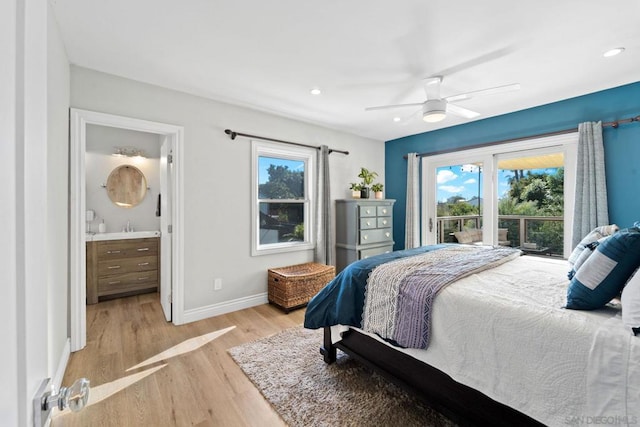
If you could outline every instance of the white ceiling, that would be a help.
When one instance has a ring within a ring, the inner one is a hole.
[[[630,83],[640,81],[640,0],[564,0],[544,0],[521,2],[502,0],[326,0],[322,1],[286,0],[50,0],[57,17],[70,62],[76,65],[202,96],[290,117],[380,140],[387,140],[467,122],[450,114],[443,122],[428,125],[418,117],[393,123],[393,116],[409,117],[417,108],[366,112],[364,107],[425,101],[421,79],[436,75],[443,75],[442,97],[512,83],[521,83],[521,90],[462,101],[458,105],[481,113],[477,120]],[[605,59],[602,52],[620,46],[627,48],[623,54]],[[314,97],[308,92],[317,86],[323,94]]]

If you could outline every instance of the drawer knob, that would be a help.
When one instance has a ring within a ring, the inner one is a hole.
[[[371,224],[370,220],[369,222],[368,220],[366,223],[367,226],[370,226]]]
[[[387,224],[387,220],[383,220],[382,222],[384,226],[385,225]]]
[[[365,234],[363,237],[363,240],[367,240],[368,238],[367,234],[366,236]]]
[[[108,266],[108,269],[118,269],[122,267],[118,265],[117,265],[113,266]]]
[[[149,251],[149,248],[147,247],[143,248],[138,248],[137,251]]]
[[[386,209],[382,209],[382,213],[385,214],[387,213],[387,210]]]
[[[138,266],[145,266],[151,264],[148,262],[144,262],[142,263],[138,263]]]
[[[385,235],[386,237],[390,237],[390,233],[388,232],[386,232]]]

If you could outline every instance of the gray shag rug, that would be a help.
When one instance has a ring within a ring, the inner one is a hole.
[[[409,426],[455,426],[455,424],[423,403],[339,351],[337,363],[327,365],[318,351],[322,341],[322,330],[308,330],[298,326],[266,338],[232,348],[228,352],[247,376],[256,386],[289,426],[381,426],[386,425]]]

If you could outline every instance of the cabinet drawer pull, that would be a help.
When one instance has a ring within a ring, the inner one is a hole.
[[[142,263],[138,263],[138,266],[145,266],[151,264],[148,262],[144,262]]]
[[[387,213],[387,209],[382,209],[382,213],[385,214]]]
[[[368,239],[368,235],[364,235],[363,238],[363,240],[367,240]]]
[[[109,285],[118,284],[120,283],[119,279],[118,281],[112,281],[108,282]]]
[[[147,280],[150,278],[147,276],[145,277],[140,277],[136,280]]]
[[[370,226],[371,224],[370,220],[369,222],[368,220],[366,223],[367,226]]]
[[[116,266],[109,266],[106,268],[111,269],[118,269],[122,267],[118,265],[114,265]]]
[[[122,252],[119,250],[110,250],[106,252],[108,253],[106,254],[117,254]]]
[[[147,247],[143,248],[138,248],[137,251],[149,251],[149,248]]]
[[[386,237],[390,237],[390,233],[388,232],[386,232],[385,235]]]

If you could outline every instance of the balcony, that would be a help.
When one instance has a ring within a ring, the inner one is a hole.
[[[513,247],[518,247],[529,253],[561,257],[563,256],[563,244],[564,226],[563,217],[553,216],[544,216],[498,215],[498,227],[508,229],[507,236]],[[437,243],[458,243],[453,233],[465,229],[482,227],[482,217],[477,215],[467,215],[463,216],[445,216],[437,218]]]

